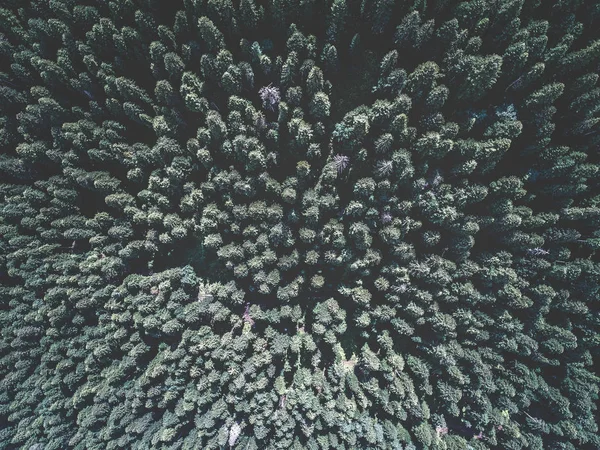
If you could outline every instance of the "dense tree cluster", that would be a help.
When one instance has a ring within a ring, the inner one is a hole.
[[[584,0],[170,0],[4,0],[0,20],[0,449],[204,449],[591,450],[600,448],[598,405],[600,381],[600,84],[600,2]]]

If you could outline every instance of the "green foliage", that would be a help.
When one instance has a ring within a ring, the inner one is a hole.
[[[220,0],[73,2],[8,0],[0,13],[0,449],[365,449],[444,450],[599,449],[600,337],[600,205],[599,116],[600,9],[595,1],[465,0],[368,1]]]

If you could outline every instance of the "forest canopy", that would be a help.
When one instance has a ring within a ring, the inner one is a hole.
[[[590,0],[3,0],[0,17],[0,450],[198,449],[599,450],[600,325],[600,1]]]

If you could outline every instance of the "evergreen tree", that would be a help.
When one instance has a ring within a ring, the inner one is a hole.
[[[538,0],[391,1],[185,0],[170,5],[155,1],[92,2],[7,0],[0,11],[0,449],[226,448],[267,449],[600,449],[597,412],[600,381],[598,369],[600,210],[598,147],[600,46],[597,2]]]

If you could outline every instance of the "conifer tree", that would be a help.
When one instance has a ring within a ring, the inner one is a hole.
[[[153,448],[338,449],[598,449],[598,379],[600,206],[598,154],[600,114],[598,8],[594,1],[374,1],[218,0],[173,2],[8,2],[0,10],[0,448],[55,449]]]

